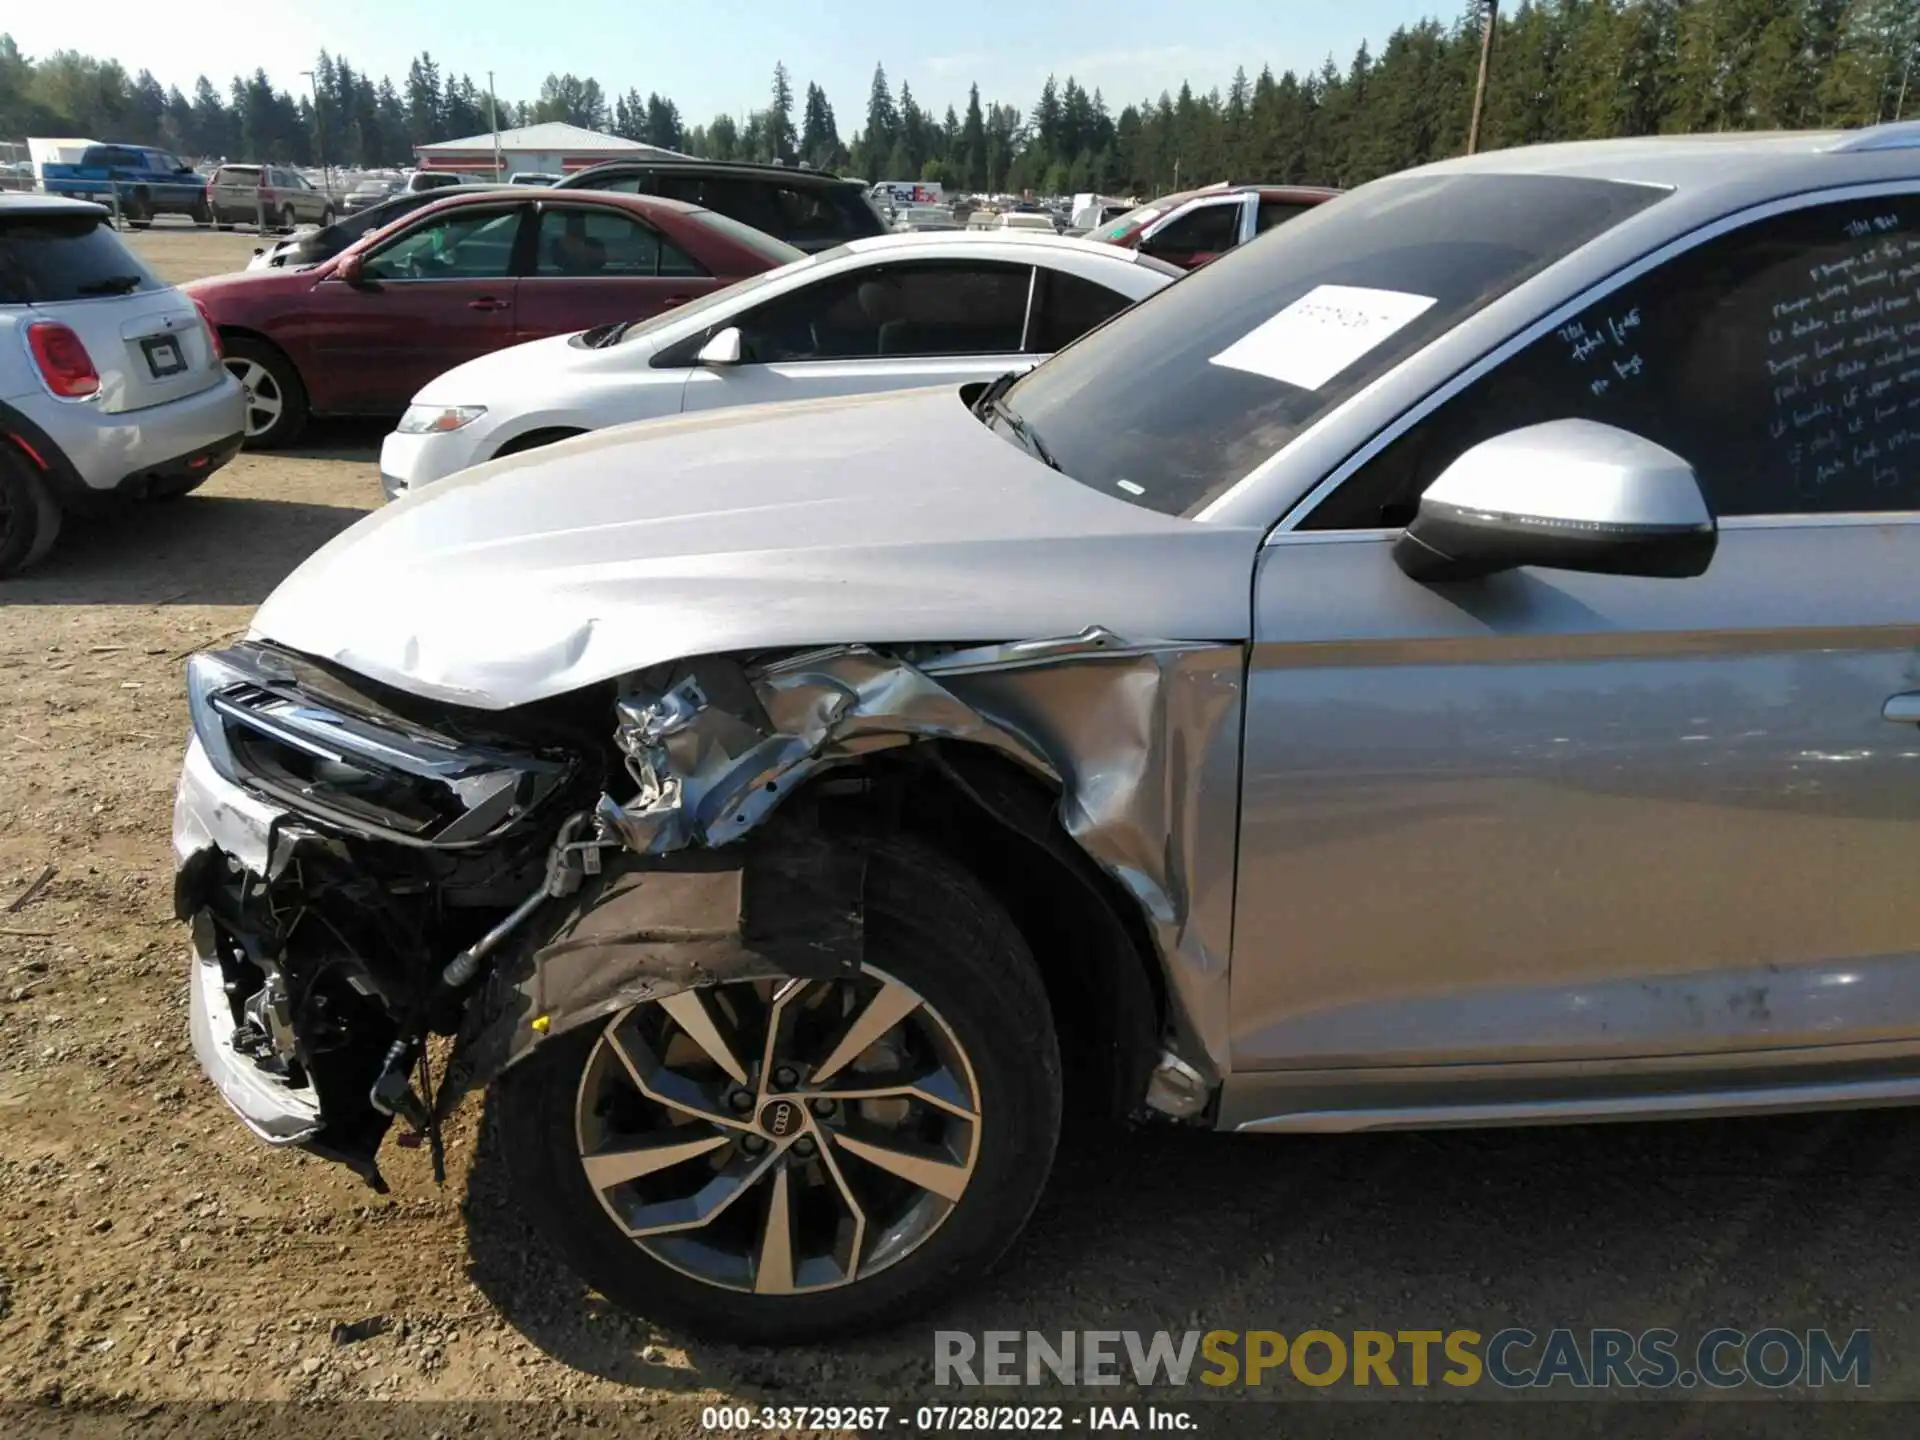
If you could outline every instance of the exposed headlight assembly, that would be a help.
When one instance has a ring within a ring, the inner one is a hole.
[[[411,404],[403,415],[397,427],[399,433],[412,435],[450,433],[462,429],[486,413],[485,406],[442,406]]]
[[[193,727],[215,770],[227,779],[323,824],[416,846],[458,847],[487,841],[538,807],[574,774],[573,759],[464,743],[390,716],[370,701],[363,710],[340,701],[337,681],[323,694],[301,684],[289,659],[245,644],[230,650],[197,654],[188,662],[187,687]]]

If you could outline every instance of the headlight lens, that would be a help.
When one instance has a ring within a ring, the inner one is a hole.
[[[526,750],[463,742],[376,709],[362,714],[327,686],[312,690],[296,674],[300,661],[283,660],[244,643],[233,650],[195,654],[188,664],[187,687],[193,728],[217,774],[299,814],[353,831],[422,846],[460,846],[489,840],[532,812],[569,783],[578,770],[578,757],[549,746]]]
[[[186,686],[191,724],[216,772],[228,780],[238,782],[240,777],[231,749],[224,724],[211,705],[212,697],[217,692],[247,683],[250,677],[223,660],[217,652],[198,652],[188,660],[186,674]]]
[[[398,425],[398,432],[404,434],[431,434],[450,433],[465,427],[486,413],[485,406],[442,406],[410,405],[404,413]]]

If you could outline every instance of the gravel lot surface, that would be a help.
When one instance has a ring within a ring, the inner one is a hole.
[[[693,1433],[686,1397],[790,1404],[953,1400],[932,1388],[933,1320],[863,1344],[781,1354],[691,1343],[610,1311],[522,1229],[507,1193],[482,1105],[471,1100],[451,1138],[449,1184],[435,1188],[423,1152],[387,1147],[392,1196],[376,1197],[342,1169],[256,1144],[231,1117],[195,1068],[186,1034],[183,936],[170,915],[169,800],[186,733],[180,674],[186,653],[239,634],[252,609],[297,561],[377,503],[377,425],[316,426],[296,451],[242,457],[191,498],[69,531],[47,564],[0,590],[0,1399],[90,1407],[189,1399],[623,1400],[661,1409],[624,1412],[645,1433]],[[959,1329],[1460,1329],[1669,1326],[1690,1337],[1716,1325],[1872,1328],[1874,1394],[1917,1398],[1915,1181],[1920,1119],[1894,1112],[1705,1124],[1291,1140],[1152,1133],[1109,1152],[1070,1155],[1027,1237],[998,1272],[936,1322]],[[155,230],[134,243],[174,280],[243,265],[254,238]],[[420,1408],[419,1433],[465,1433]],[[18,909],[7,908],[50,865],[54,876]],[[1125,1402],[1127,1388],[1079,1397]]]

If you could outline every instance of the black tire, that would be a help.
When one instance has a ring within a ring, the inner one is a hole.
[[[328,206],[323,211],[319,223],[321,228],[329,227],[335,223],[336,215],[332,207]]]
[[[4,441],[0,440],[0,497],[0,580],[15,576],[40,560],[51,548],[61,528],[62,513],[51,492],[38,473]]]
[[[871,1331],[933,1308],[975,1281],[1010,1248],[1034,1210],[1052,1166],[1061,1124],[1062,1066],[1045,990],[1022,937],[1001,907],[969,873],[923,845],[889,839],[870,846],[866,916],[870,963],[919,994],[960,1044],[978,1087],[979,1145],[971,1177],[957,1201],[919,1246],[865,1279],[795,1294],[758,1294],[705,1282],[655,1259],[617,1227],[586,1180],[575,1131],[576,1094],[604,1026],[596,1022],[552,1042],[496,1081],[494,1102],[517,1199],[529,1217],[592,1287],[629,1311],[731,1343],[787,1344]]]
[[[203,195],[193,206],[189,212],[189,216],[196,224],[204,226],[217,223],[210,204]]]
[[[243,443],[248,449],[269,449],[291,443],[303,430],[308,414],[308,400],[297,369],[284,353],[272,344],[242,336],[223,337],[227,367],[245,382],[247,367],[256,366],[265,371],[281,400],[277,414],[262,430],[253,431],[257,411],[250,405],[247,420],[249,431]]]
[[[217,210],[213,210],[211,222],[216,231],[226,232],[235,229],[235,223],[222,218]]]
[[[144,192],[137,192],[122,204],[122,218],[129,227],[137,229],[147,228],[152,222],[153,214],[150,202]]]
[[[297,221],[294,209],[290,205],[282,208],[280,215],[280,229],[290,234],[295,228]]]

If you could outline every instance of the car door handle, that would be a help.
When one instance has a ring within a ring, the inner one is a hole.
[[[508,301],[494,297],[480,297],[468,302],[468,308],[477,311],[498,311],[508,308]]]
[[[1883,706],[1883,719],[1895,723],[1920,725],[1920,692],[1909,692],[1896,695],[1888,699]]]

